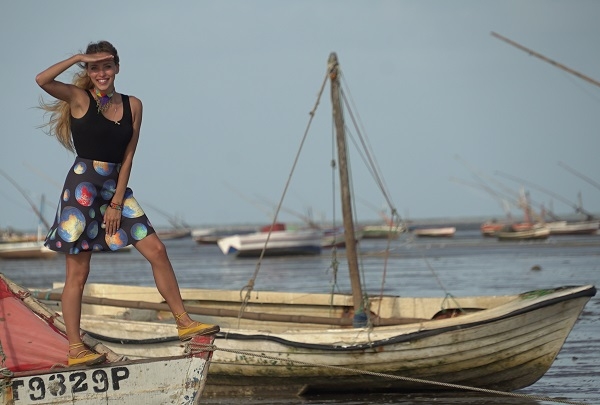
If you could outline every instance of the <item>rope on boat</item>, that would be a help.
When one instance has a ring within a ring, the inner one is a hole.
[[[13,375],[12,371],[5,366],[6,357],[1,342],[0,343],[0,394],[5,392],[6,388],[10,386],[10,379]]]
[[[294,171],[299,159],[300,153],[307,138],[309,130],[314,119],[315,113],[326,85],[328,78],[328,71],[325,76],[313,108],[309,113],[310,117],[294,161],[280,200],[273,216],[273,220],[265,241],[265,243],[258,260],[252,278],[249,280],[247,285],[240,290],[240,295],[242,299],[242,304],[239,312],[238,321],[240,321],[250,299],[251,293],[254,287],[255,281],[258,275],[265,252],[272,232],[278,219],[278,216],[291,181]]]
[[[471,391],[508,397],[551,402],[574,405],[590,405],[586,402],[581,402],[571,401],[567,399],[550,397],[503,391],[468,386],[409,377],[355,369],[349,367],[319,364],[289,359],[284,360],[278,357],[270,356],[263,354],[257,354],[240,350],[220,348],[213,344],[203,344],[191,342],[186,345],[186,351],[190,352],[211,351],[213,352],[218,350],[245,356],[250,356],[268,360],[290,363],[297,365],[326,368],[351,372],[361,374],[416,383],[423,384],[434,385],[459,390]]]

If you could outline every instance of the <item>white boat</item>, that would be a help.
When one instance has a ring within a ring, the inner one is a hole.
[[[547,239],[550,235],[550,229],[546,226],[535,226],[530,229],[522,230],[514,230],[512,229],[497,231],[494,235],[498,240],[503,241],[528,240],[542,240]]]
[[[560,221],[550,222],[546,224],[550,231],[550,235],[585,235],[596,234],[600,227],[600,221],[575,221],[571,222],[567,221]]]
[[[452,237],[456,232],[456,227],[429,227],[427,228],[419,228],[412,231],[413,235],[420,237]]]
[[[444,390],[444,386],[428,385],[414,381],[396,380],[374,375],[365,375],[363,371],[507,391],[519,389],[534,383],[548,370],[585,305],[596,292],[594,286],[562,287],[504,296],[454,297],[457,306],[447,308],[445,298],[385,297],[371,300],[371,311],[380,310],[371,327],[352,328],[352,295],[291,293],[256,291],[252,293],[244,317],[236,319],[243,301],[238,290],[181,289],[188,311],[221,326],[221,332],[215,340],[215,350],[205,391],[206,395],[245,395],[330,393],[355,391]],[[181,344],[173,332],[173,324],[118,319],[125,313],[130,319],[141,307],[156,311],[151,319],[164,318],[168,308],[155,288],[100,284],[88,284],[85,291],[82,327],[109,348],[136,359],[171,355],[181,350]],[[40,291],[39,296],[49,299],[60,299],[59,295]],[[133,300],[126,302],[116,298],[125,296]]]
[[[400,225],[389,225],[386,224],[382,225],[365,225],[360,228],[365,239],[387,239],[389,238],[393,239],[397,238],[406,230],[404,226]]]
[[[47,259],[54,258],[57,254],[57,252],[51,250],[44,246],[44,242],[40,241],[38,242],[14,242],[0,243],[0,259]]]
[[[218,246],[224,254],[232,254],[238,257],[259,257],[264,248],[265,251],[264,256],[310,255],[316,255],[321,253],[323,232],[320,230],[308,229],[310,230],[286,230],[267,232],[256,232],[247,234],[235,235],[223,238],[217,241]]]
[[[2,321],[0,328],[0,350],[3,368],[0,377],[0,405],[36,404],[66,404],[89,405],[102,403],[185,404],[198,404],[205,385],[212,351],[207,351],[215,336],[193,337],[186,353],[180,348],[177,355],[131,360],[115,353],[86,334],[82,339],[92,349],[107,356],[108,363],[92,366],[83,365],[70,367],[65,366],[68,343],[64,334],[64,325],[59,316],[30,296],[27,290],[15,284],[0,273],[0,314]]]
[[[525,388],[540,379],[552,364],[586,304],[597,292],[593,285],[547,288],[506,296],[453,297],[449,302],[447,295],[431,298],[367,295],[362,292],[356,245],[347,170],[344,124],[341,118],[340,74],[336,55],[331,53],[328,66],[338,145],[344,224],[346,231],[346,252],[352,294],[323,294],[255,291],[253,278],[241,295],[239,290],[180,290],[189,313],[202,316],[207,322],[219,324],[222,330],[215,340],[216,348],[206,389],[206,395],[248,395],[371,392],[449,390],[448,384],[507,391]],[[180,343],[171,338],[172,325],[163,339],[149,339],[148,331],[155,335],[161,326],[156,323],[112,320],[119,309],[108,307],[118,304],[132,310],[143,308],[159,311],[168,310],[155,288],[88,284],[84,293],[84,311],[95,311],[96,322],[89,314],[82,317],[86,329],[100,335],[106,345],[113,345],[123,351],[136,350],[138,356],[161,355]],[[128,297],[133,303],[115,302],[110,298]],[[54,299],[50,293],[41,292],[46,299]]]

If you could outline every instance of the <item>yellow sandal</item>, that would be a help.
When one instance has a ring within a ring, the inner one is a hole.
[[[83,343],[69,344],[68,362],[68,366],[85,365],[89,366],[103,363],[106,359],[106,354],[98,354],[93,352],[89,349],[85,347]],[[83,348],[74,356],[70,356],[70,350],[77,348]]]
[[[190,339],[194,336],[200,336],[214,334],[218,333],[220,331],[220,327],[217,325],[206,324],[195,321],[192,321],[189,325],[185,326],[181,326],[177,323],[177,328],[180,341],[185,341]],[[181,317],[188,313],[184,312],[180,314],[174,314],[176,322],[178,323]]]

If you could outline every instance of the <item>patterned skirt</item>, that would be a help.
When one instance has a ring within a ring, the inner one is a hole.
[[[103,216],[115,192],[117,182],[121,164],[98,161],[76,157],[75,161],[67,175],[59,203],[55,220],[46,238],[45,245],[52,250],[65,253],[76,254],[85,251],[114,251],[136,242],[155,232],[149,220],[142,209],[133,196],[132,190],[127,188],[124,198],[120,228],[112,237],[106,234],[103,223]]]

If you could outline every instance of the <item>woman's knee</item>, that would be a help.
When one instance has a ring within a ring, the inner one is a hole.
[[[71,284],[73,283],[77,285],[83,286],[87,280],[89,274],[90,268],[90,264],[91,254],[83,253],[75,255],[68,254],[66,258],[66,284]]]
[[[145,238],[138,242],[135,246],[145,258],[151,262],[164,260],[168,259],[167,252],[166,248],[163,242],[154,234]]]

